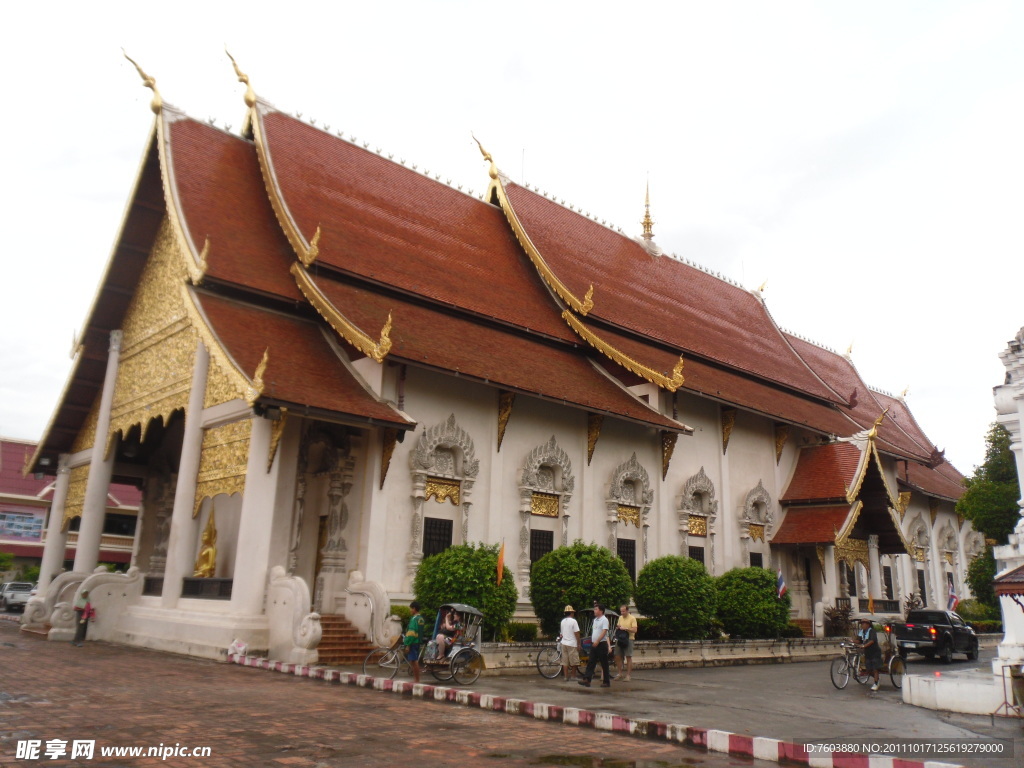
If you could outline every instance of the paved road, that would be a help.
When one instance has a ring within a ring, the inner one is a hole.
[[[348,686],[333,685],[286,675],[100,643],[89,643],[83,648],[40,640],[19,633],[16,625],[0,621],[0,766],[44,765],[137,768],[148,766],[277,766],[284,768],[487,766],[516,768],[571,765],[580,768],[725,768],[729,766],[771,768],[774,764],[706,753],[675,745],[422,700]],[[93,760],[18,760],[18,740],[96,740],[96,752]],[[99,747],[134,746],[211,747],[210,757],[176,758],[101,758]]]

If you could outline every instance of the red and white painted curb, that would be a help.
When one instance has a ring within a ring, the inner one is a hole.
[[[768,738],[746,736],[718,730],[633,718],[615,714],[554,705],[480,693],[465,689],[381,678],[323,667],[275,661],[260,657],[229,654],[228,661],[241,665],[305,677],[455,704],[640,737],[679,743],[694,748],[792,765],[804,765],[813,768],[964,768],[954,764],[850,753],[809,753],[803,744]]]

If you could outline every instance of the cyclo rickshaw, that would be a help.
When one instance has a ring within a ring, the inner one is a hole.
[[[438,608],[433,631],[428,642],[424,644],[419,661],[422,668],[428,670],[439,681],[443,682],[454,679],[458,685],[471,685],[478,679],[484,667],[484,660],[478,649],[484,615],[471,605],[450,602]],[[396,677],[400,665],[409,665],[405,657],[406,649],[401,636],[391,648],[379,648],[370,652],[363,663],[363,673],[390,678]],[[445,613],[455,612],[456,630],[448,647],[439,655],[436,639],[440,632]]]
[[[541,675],[546,678],[553,679],[561,675],[563,671],[563,649],[560,640],[556,639],[554,647],[545,648],[538,654],[536,665]],[[593,609],[580,610],[576,615],[580,630],[581,647],[579,649],[579,657],[580,661],[577,672],[582,675],[586,668],[588,662],[592,644],[591,636],[595,614]],[[611,609],[606,609],[604,615],[609,621],[609,635],[613,634],[619,614]],[[613,661],[610,655],[609,662]]]

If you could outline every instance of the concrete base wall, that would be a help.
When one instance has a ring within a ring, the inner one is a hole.
[[[267,617],[262,615],[229,614],[221,610],[214,612],[210,610],[210,601],[181,600],[179,609],[164,609],[156,606],[134,605],[124,612],[109,639],[114,642],[168,652],[226,661],[228,648],[235,639],[240,639],[257,653],[269,647],[269,631]],[[199,604],[194,607],[183,605],[192,602]]]

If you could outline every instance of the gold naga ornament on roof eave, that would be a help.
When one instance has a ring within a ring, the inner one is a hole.
[[[473,137],[486,161],[490,163],[488,174],[491,179],[488,195],[492,193],[497,197],[501,209],[510,225],[517,240],[544,280],[560,298],[579,314],[586,316],[593,307],[593,285],[591,284],[582,302],[564,285],[547,263],[529,236],[514,210],[505,190],[496,165],[490,153],[485,150],[477,139]]]
[[[640,363],[606,342],[587,328],[568,310],[563,310],[562,316],[569,326],[576,333],[595,349],[618,364],[649,382],[670,392],[675,392],[685,381],[682,371],[684,366],[684,361],[682,354],[673,369],[671,377],[667,377],[651,368]]]
[[[392,327],[392,317],[390,311],[387,320],[381,331],[379,340],[375,342],[361,330],[341,314],[315,284],[304,267],[298,263],[293,263],[290,270],[300,290],[317,312],[350,344],[361,352],[381,364],[393,345],[389,335]]]

